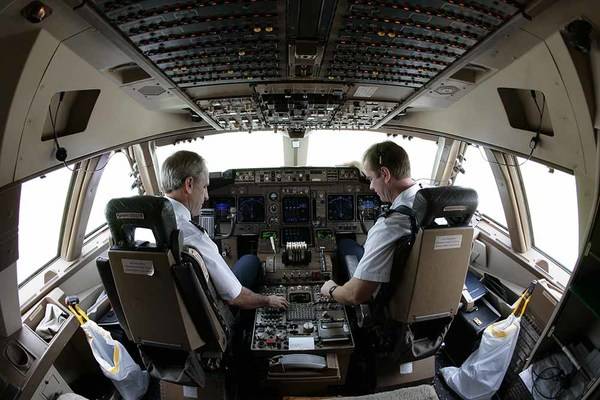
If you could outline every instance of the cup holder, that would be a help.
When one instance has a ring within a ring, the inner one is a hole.
[[[7,359],[17,368],[24,371],[30,367],[31,362],[31,358],[29,354],[22,346],[15,342],[10,342],[7,346],[5,350],[5,354]]]

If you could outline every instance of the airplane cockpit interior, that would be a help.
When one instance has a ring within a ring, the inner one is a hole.
[[[0,141],[0,287],[0,400],[151,400],[468,399],[600,399],[600,139],[600,4],[591,0],[0,0]]]

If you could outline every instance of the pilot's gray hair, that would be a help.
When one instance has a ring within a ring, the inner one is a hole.
[[[379,177],[379,169],[384,166],[388,168],[393,176],[399,179],[410,177],[411,173],[409,157],[405,150],[400,146],[394,142],[390,141],[384,141],[386,142],[377,143],[368,148],[363,157],[363,163],[368,162],[370,168],[374,170]]]
[[[208,173],[204,158],[194,152],[181,150],[168,157],[164,162],[161,168],[161,186],[164,193],[169,193],[183,187],[185,182],[186,178],[191,177],[195,179],[207,179]]]

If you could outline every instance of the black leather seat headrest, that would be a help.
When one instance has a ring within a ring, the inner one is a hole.
[[[415,197],[413,207],[419,224],[422,228],[426,228],[436,226],[435,219],[440,218],[444,218],[447,222],[449,226],[464,226],[468,225],[478,205],[478,197],[476,191],[472,189],[452,186],[446,186],[442,187],[435,187],[422,189],[418,191]]]
[[[135,230],[138,228],[146,228],[152,231],[156,241],[156,247],[162,249],[170,248],[173,233],[177,230],[176,218],[171,204],[169,200],[163,197],[151,196],[132,196],[134,197],[112,199],[108,203],[105,210],[105,214],[112,237],[115,246],[122,248],[135,248]]]

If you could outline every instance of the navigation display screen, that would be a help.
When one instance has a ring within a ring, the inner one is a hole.
[[[357,195],[357,205],[359,216],[362,211],[364,220],[375,220],[379,214],[381,202],[377,195]]]
[[[327,215],[329,221],[354,221],[354,199],[353,195],[328,195],[328,200]]]
[[[215,220],[218,222],[226,222],[228,217],[230,208],[235,206],[235,198],[231,197],[226,197],[220,198],[211,198],[209,203],[211,208],[215,209]]]
[[[238,199],[238,222],[265,222],[265,201],[264,196],[240,196]]]
[[[283,223],[309,223],[309,198],[305,196],[289,196],[282,199],[283,217]]]

